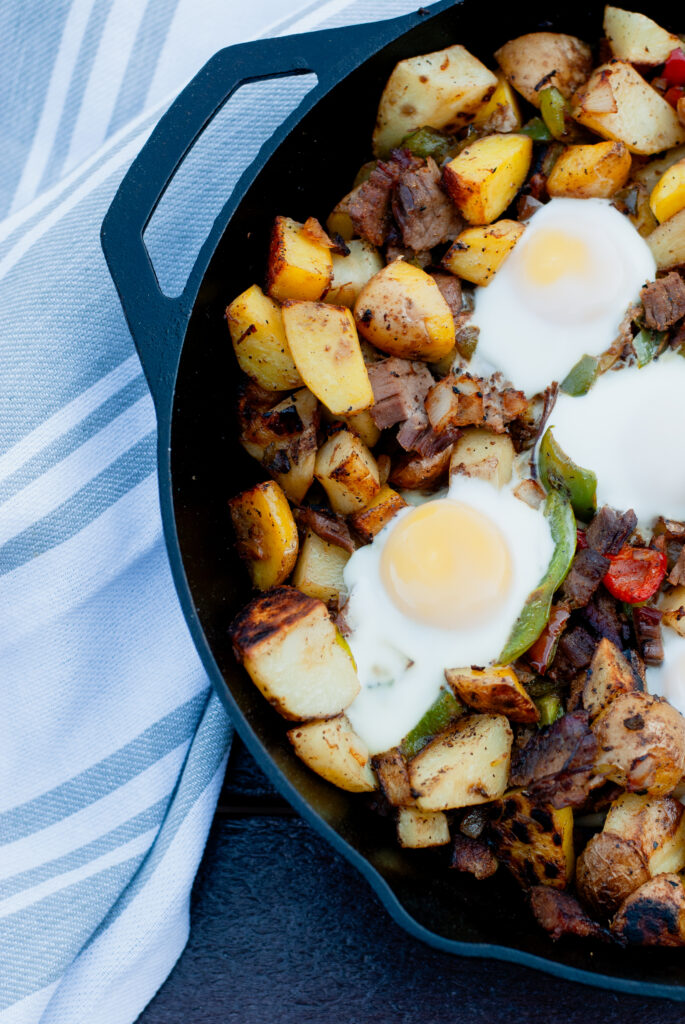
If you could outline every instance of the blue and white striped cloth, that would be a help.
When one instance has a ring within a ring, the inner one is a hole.
[[[0,1021],[4,1024],[126,1024],[136,1018],[172,968],[187,939],[189,895],[221,784],[232,731],[190,641],[172,583],[161,531],[155,468],[155,424],[152,403],[99,246],[99,227],[119,181],[170,100],[217,48],[243,39],[392,16],[413,9],[415,0],[252,0],[1,0],[0,13],[0,612],[0,781]],[[161,280],[171,295],[178,290],[213,217],[246,164],[311,83],[300,79],[246,87],[237,94],[190,157],[145,236]]]

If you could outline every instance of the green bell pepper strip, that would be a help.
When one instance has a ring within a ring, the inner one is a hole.
[[[424,126],[412,132],[403,138],[399,148],[405,148],[415,155],[425,159],[431,157],[439,164],[444,160],[454,143],[454,138],[428,126]]]
[[[535,116],[528,121],[520,130],[520,134],[524,134],[531,138],[535,142],[551,142],[553,137],[544,121],[539,117]]]
[[[446,729],[449,725],[463,714],[465,710],[464,705],[460,703],[450,690],[443,689],[432,705],[425,713],[414,728],[409,732],[400,745],[401,754],[408,760],[414,757],[435,736]]]
[[[662,346],[667,336],[667,332],[660,332],[655,330],[643,329],[634,337],[632,343],[637,359],[637,365],[641,368],[651,362],[658,353]]]
[[[553,138],[562,141],[568,140],[573,130],[573,123],[570,112],[570,105],[561,92],[554,87],[547,87],[540,92],[540,108],[542,119]]]
[[[589,355],[584,355],[569,372],[561,384],[560,389],[567,394],[573,397],[578,397],[587,393],[597,377],[599,368],[599,359]]]
[[[596,509],[596,494],[597,478],[594,472],[579,466],[570,459],[557,443],[553,436],[551,428],[548,427],[541,441],[538,454],[538,467],[541,482],[547,491],[561,491],[567,494],[577,517],[586,523],[591,519]]]
[[[548,694],[535,701],[537,707],[540,713],[540,718],[538,722],[538,727],[542,727],[550,725],[564,714],[564,710],[562,702],[560,698],[557,694]]]
[[[567,496],[560,491],[552,490],[548,495],[545,506],[545,515],[548,520],[555,547],[552,557],[545,573],[537,587],[529,596],[520,615],[514,625],[506,645],[498,659],[498,664],[507,665],[519,658],[537,639],[547,623],[554,594],[565,578],[570,568],[576,550],[576,522],[571,504]]]

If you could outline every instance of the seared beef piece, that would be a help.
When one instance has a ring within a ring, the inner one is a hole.
[[[425,363],[411,361],[396,357],[390,357],[368,366],[368,373],[374,395],[374,404],[370,411],[374,421],[381,430],[407,420],[418,410],[423,410],[424,427],[428,426],[424,405],[426,395],[435,382]]]
[[[391,221],[391,194],[394,186],[404,171],[421,167],[424,161],[405,150],[393,150],[388,161],[384,162],[379,161],[367,180],[356,191],[349,201],[348,211],[356,233],[376,246],[384,245]]]
[[[628,647],[630,640],[630,628],[625,614],[621,611],[618,603],[604,587],[600,587],[591,600],[583,610],[581,614],[584,622],[596,636],[598,640],[605,637],[612,641],[621,650]]]
[[[553,680],[569,681],[579,672],[588,667],[592,659],[597,642],[583,626],[575,625],[564,633],[560,639],[554,659],[546,674]]]
[[[530,890],[530,903],[532,911],[538,923],[550,936],[553,942],[566,935],[594,938],[607,942],[612,941],[611,934],[588,916],[577,899],[566,892],[544,885],[537,885]]]
[[[570,680],[569,687],[569,691],[566,703],[567,712],[571,712],[583,709],[583,697],[584,689],[587,678],[587,671],[583,670]]]
[[[492,805],[477,805],[467,808],[461,820],[459,828],[461,833],[465,836],[471,839],[478,839],[489,824],[491,819],[491,809]]]
[[[516,419],[511,422],[508,429],[517,452],[535,447],[538,440],[542,435],[557,399],[560,386],[554,381],[542,394],[542,407],[537,412],[535,402],[528,403]],[[535,463],[533,459],[533,468],[536,473]]]
[[[617,554],[634,530],[637,524],[637,517],[632,509],[622,514],[617,512],[608,506],[603,506],[595,515],[586,530],[586,540],[589,547],[603,555],[609,556]]]
[[[488,846],[480,840],[471,838],[458,833],[453,837],[452,855],[450,867],[458,871],[471,873],[476,879],[480,880],[490,877],[497,871],[498,861]]]
[[[440,184],[440,172],[434,160],[429,157],[423,167],[409,168],[401,173],[392,194],[392,210],[401,233],[404,245],[415,251],[426,250],[456,238],[463,226],[463,222],[449,198],[443,191]]]
[[[669,343],[672,348],[679,351],[685,344],[685,319],[671,337]]]
[[[675,586],[685,584],[685,547],[683,547],[668,577],[668,581]]]
[[[461,325],[464,319],[463,313],[468,313],[470,318],[471,310],[463,310],[462,290],[460,280],[452,274],[440,272],[430,273],[451,311],[456,324]]]
[[[666,276],[645,286],[641,292],[641,296],[644,308],[644,322],[647,327],[663,331],[672,326],[685,315],[685,283],[678,272],[673,271]]]
[[[661,623],[662,613],[655,608],[647,607],[633,607],[633,624],[638,647],[646,665],[659,665],[663,660],[664,654],[661,630]]]
[[[521,749],[514,754],[510,772],[510,785],[523,787],[533,799],[551,803],[555,807],[580,806],[584,803],[591,788],[601,783],[601,777],[596,775],[594,765],[597,748],[597,740],[589,725],[588,712],[579,710],[565,715],[550,726],[542,729]]]
[[[351,553],[356,550],[357,546],[344,519],[330,510],[308,506],[303,506],[293,509],[295,519],[299,525],[306,529],[310,529],[322,539],[338,546]]]
[[[611,563],[609,559],[590,548],[577,551],[569,572],[561,588],[561,601],[571,609],[575,609],[585,606],[589,602],[601,583]]]

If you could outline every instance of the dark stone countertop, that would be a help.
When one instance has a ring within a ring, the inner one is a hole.
[[[390,918],[362,877],[284,804],[236,738],[219,805],[193,893],[191,937],[171,976],[139,1019],[140,1024],[388,1024],[477,1024],[498,1024],[507,1017],[525,1024],[594,1024],[680,1024],[685,1016],[684,1006],[667,1001],[619,995],[553,978],[529,969],[490,960],[468,960],[433,950],[406,934]]]

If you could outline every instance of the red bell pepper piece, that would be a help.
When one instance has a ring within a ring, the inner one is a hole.
[[[667,572],[667,557],[663,552],[649,548],[624,546],[616,556],[610,556],[611,565],[603,580],[604,585],[615,598],[632,604],[644,601],[655,595]]]
[[[671,86],[664,95],[664,98],[672,107],[677,108],[678,101],[685,95],[685,87],[681,86]]]
[[[533,670],[544,675],[554,657],[559,639],[565,628],[570,615],[569,609],[560,604],[552,606],[547,624],[538,638],[526,653],[526,658]]]
[[[675,48],[670,54],[665,64],[663,72],[663,77],[668,81],[670,85],[685,85],[685,50],[682,48]]]

